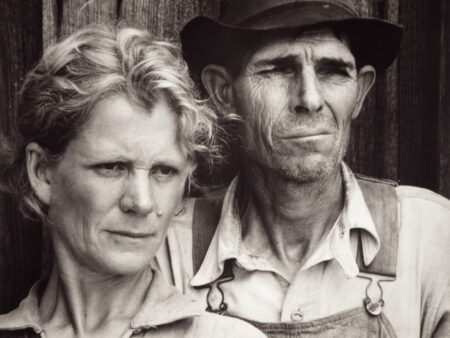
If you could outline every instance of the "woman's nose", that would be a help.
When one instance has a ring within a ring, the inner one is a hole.
[[[125,188],[120,203],[121,211],[128,213],[133,213],[139,216],[146,216],[154,211],[154,202],[150,178],[147,170],[138,170],[133,171],[133,174],[128,177],[125,183]]]

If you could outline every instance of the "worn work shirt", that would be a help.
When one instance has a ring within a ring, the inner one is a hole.
[[[218,227],[200,269],[194,276],[192,266],[192,230],[193,200],[188,201],[184,213],[175,219],[168,235],[166,244],[158,254],[158,262],[168,278],[184,293],[195,295],[206,307],[207,289],[197,290],[193,287],[213,282],[222,274],[225,260],[232,258],[236,260],[233,266],[234,280],[221,284],[228,314],[260,322],[310,321],[334,315],[350,309],[361,308],[367,292],[372,299],[381,297],[381,291],[374,282],[369,288],[369,280],[361,277],[355,259],[360,235],[365,265],[369,264],[378,253],[380,246],[380,239],[356,179],[348,167],[343,163],[342,168],[345,199],[343,210],[324,241],[294,276],[284,276],[270,255],[269,241],[254,223],[251,236],[258,236],[258,241],[242,238],[242,226],[233,206],[237,180],[233,181],[227,190]],[[428,190],[413,187],[401,186],[396,188],[400,226],[396,280],[380,282],[385,304],[382,311],[386,315],[398,337],[432,337],[437,330],[444,330],[450,319],[450,201]],[[219,303],[222,297],[214,288],[208,297],[209,304]],[[371,275],[375,280],[387,278]],[[264,244],[255,246],[256,241]]]
[[[237,319],[223,317],[204,312],[198,302],[190,296],[180,294],[173,286],[169,285],[160,272],[153,270],[153,278],[148,293],[140,309],[130,323],[130,328],[123,337],[163,337],[167,338],[186,337],[196,338],[201,337],[224,337],[228,338],[241,337],[245,338],[252,337],[265,337],[260,331],[248,324]],[[22,301],[18,308],[7,314],[0,316],[0,336],[15,337],[14,333],[21,337],[46,337],[39,315],[38,304],[40,284],[38,281],[32,288],[27,298]],[[23,331],[24,335],[18,335],[19,331]]]

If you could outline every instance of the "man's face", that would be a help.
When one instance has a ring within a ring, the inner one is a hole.
[[[312,182],[328,176],[337,169],[345,153],[349,138],[351,121],[359,112],[358,103],[358,75],[355,65],[355,59],[346,42],[340,40],[328,29],[304,34],[296,39],[288,38],[280,38],[264,44],[251,55],[241,72],[233,81],[232,86],[235,109],[245,122],[244,145],[248,157],[259,165],[277,172],[287,179],[304,182]]]
[[[70,142],[62,158],[55,167],[50,169],[51,195],[49,206],[50,228],[54,245],[59,257],[71,258],[92,271],[109,274],[129,274],[143,269],[153,257],[163,240],[172,217],[181,203],[189,167],[187,156],[178,143],[176,114],[165,98],[160,98],[149,111],[132,103],[124,96],[113,96],[98,103],[91,112],[91,119],[76,138]]]

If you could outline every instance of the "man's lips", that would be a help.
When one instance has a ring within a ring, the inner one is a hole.
[[[140,239],[145,238],[152,236],[152,234],[147,232],[136,232],[132,231],[114,230],[108,230],[107,232],[114,235],[127,237],[132,238]]]

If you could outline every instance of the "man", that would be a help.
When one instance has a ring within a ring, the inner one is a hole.
[[[384,71],[395,58],[401,38],[401,27],[391,22],[357,16],[352,0],[302,0],[254,1],[230,0],[222,3],[220,20],[199,17],[188,23],[181,34],[185,57],[194,75],[200,79],[220,115],[240,120],[241,170],[222,196],[217,193],[207,198],[187,201],[184,214],[173,224],[166,247],[161,251],[159,262],[173,282],[185,292],[197,294],[208,310],[244,318],[274,337],[450,337],[450,245],[450,204],[448,200],[429,191],[411,187],[399,187],[393,182],[355,176],[343,161],[349,138],[351,123],[358,115],[378,72]]]

